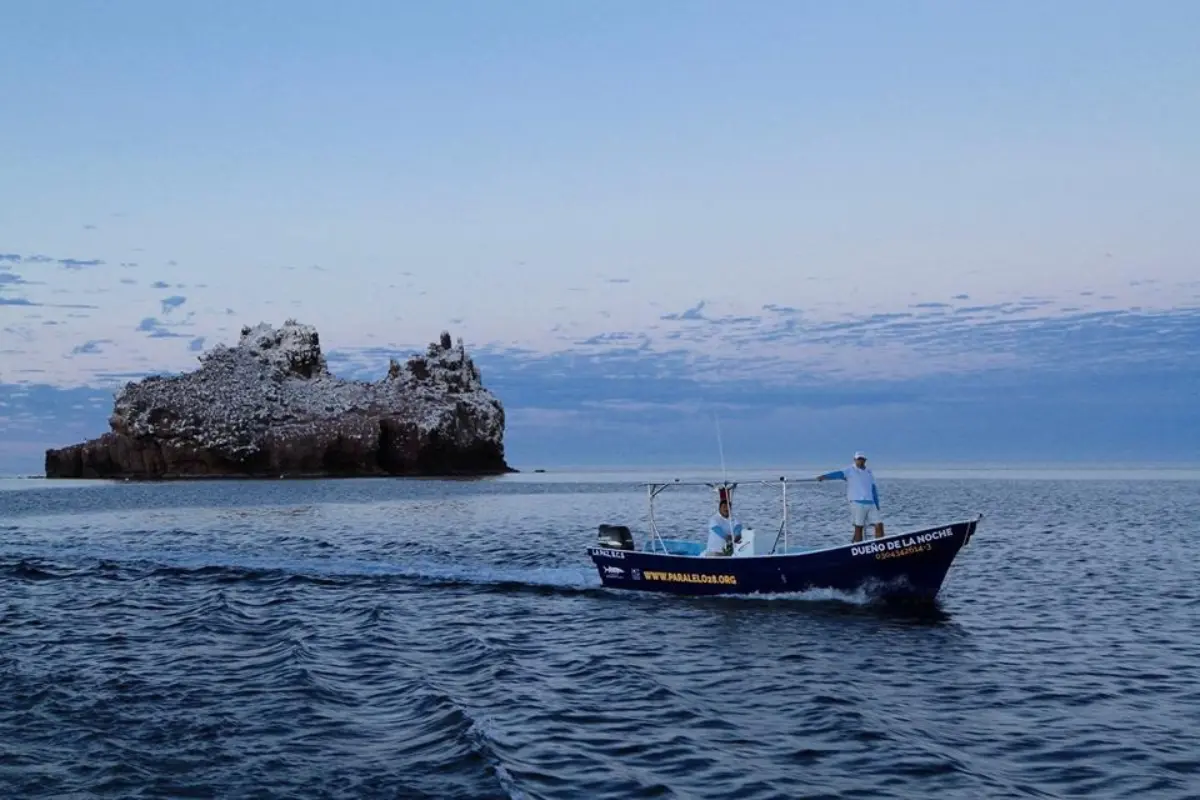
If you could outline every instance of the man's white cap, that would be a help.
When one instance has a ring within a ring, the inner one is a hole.
[[[863,459],[867,458],[865,453],[861,451],[856,451],[854,455],[854,460]]]

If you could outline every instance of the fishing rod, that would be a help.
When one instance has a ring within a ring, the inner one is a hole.
[[[730,541],[729,545],[729,554],[733,553],[735,538],[734,521],[732,505],[732,491],[729,484],[719,417],[714,409],[713,414],[717,437],[722,473],[722,485],[718,492],[719,504],[722,499],[727,504]]]

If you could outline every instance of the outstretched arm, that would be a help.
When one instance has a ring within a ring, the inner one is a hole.
[[[827,479],[836,479],[843,480],[847,479],[843,470],[836,470],[818,476],[817,481],[823,481]]]

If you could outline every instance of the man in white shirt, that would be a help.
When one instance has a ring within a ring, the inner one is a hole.
[[[704,552],[704,556],[714,556],[731,555],[735,541],[740,541],[743,526],[740,522],[732,519],[727,499],[723,495],[719,501],[718,512],[710,518],[707,545]]]
[[[854,456],[854,464],[847,469],[829,472],[816,477],[819,482],[828,479],[839,479],[847,481],[847,496],[850,506],[854,533],[852,541],[856,543],[862,541],[865,526],[873,521],[875,530],[875,538],[882,538],[884,534],[884,527],[881,519],[878,493],[873,474],[866,466],[866,455],[859,450]]]

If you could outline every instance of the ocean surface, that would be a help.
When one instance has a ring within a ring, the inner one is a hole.
[[[636,473],[516,475],[484,480],[357,480],[143,484],[0,480],[0,797],[760,798],[1065,797],[1196,798],[1200,791],[1200,474],[1135,472],[1068,481],[1069,472],[955,473],[891,477],[879,470],[880,489],[890,532],[984,513],[979,532],[951,569],[937,608],[925,613],[886,611],[856,597],[693,599],[604,590],[584,550],[601,522],[627,523],[643,536],[647,503]],[[791,486],[789,541],[816,547],[850,540],[842,483]],[[656,515],[665,532],[699,538],[714,505],[712,494],[678,487],[659,497]],[[761,531],[780,524],[779,487],[747,483],[737,490],[735,510]]]

